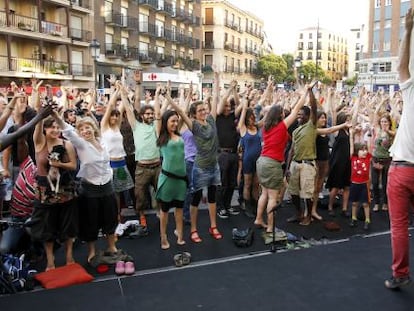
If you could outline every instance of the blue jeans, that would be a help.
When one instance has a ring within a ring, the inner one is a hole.
[[[183,207],[183,215],[185,220],[190,220],[190,204],[192,200],[193,193],[192,186],[193,188],[192,181],[192,174],[194,162],[192,161],[186,160],[186,172],[188,180],[187,191]]]
[[[18,246],[21,239],[26,233],[26,231],[24,227],[19,225],[11,224],[10,224],[6,230],[2,232],[2,237],[0,243],[0,254],[6,254],[11,253],[16,251]],[[18,217],[12,217],[10,221],[20,223],[25,221],[25,219]]]

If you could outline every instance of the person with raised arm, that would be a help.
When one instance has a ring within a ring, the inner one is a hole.
[[[215,119],[217,115],[217,104],[219,100],[219,74],[216,70],[214,74],[213,95],[210,113],[208,114],[206,108],[206,104],[202,101],[196,101],[191,104],[190,109],[190,118],[184,110],[179,107],[167,94],[167,99],[171,105],[178,113],[192,132],[197,149],[193,169],[193,189],[194,193],[190,207],[191,229],[190,240],[195,243],[200,243],[202,240],[198,232],[197,221],[198,209],[202,196],[203,187],[207,187],[208,206],[210,222],[209,233],[214,239],[218,240],[222,238],[222,235],[217,228],[216,219],[216,196],[217,186],[221,185],[220,176],[220,171],[217,159],[218,153],[218,139]]]
[[[392,275],[390,279],[385,280],[385,286],[390,289],[395,289],[407,285],[411,282],[409,256],[410,253],[409,248],[410,241],[408,228],[410,223],[410,216],[412,211],[414,192],[414,135],[412,135],[414,120],[414,81],[412,76],[414,72],[414,52],[412,39],[413,25],[413,11],[411,7],[405,15],[405,32],[402,40],[400,46],[398,70],[403,102],[403,109],[398,129],[392,145],[389,150],[392,161],[389,169],[388,176],[387,190],[391,231],[392,261]]]
[[[288,129],[296,120],[298,112],[305,104],[308,93],[309,86],[307,85],[300,90],[301,96],[289,115],[285,118],[283,106],[279,105],[272,105],[265,116],[262,134],[263,139],[262,152],[256,163],[259,182],[262,190],[259,198],[256,218],[254,224],[261,227],[266,228],[266,237],[272,237],[274,222],[274,217],[267,217],[268,222],[267,226],[264,222],[263,217],[264,210],[267,214],[272,213],[273,209],[280,204],[279,199],[279,193],[283,185],[284,175],[282,165],[285,160],[285,149],[289,138]]]

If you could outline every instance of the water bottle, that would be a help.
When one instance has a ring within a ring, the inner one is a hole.
[[[6,194],[4,200],[6,201],[10,201],[12,196],[12,192],[13,186],[12,179],[10,178],[6,178],[4,181],[6,185]]]

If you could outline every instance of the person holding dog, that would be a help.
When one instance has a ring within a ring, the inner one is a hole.
[[[72,251],[74,238],[77,236],[78,230],[76,193],[75,192],[75,183],[71,172],[76,170],[77,165],[76,154],[72,143],[61,138],[61,128],[55,120],[50,117],[36,125],[33,137],[35,147],[35,151],[37,170],[37,181],[35,205],[35,209],[43,210],[45,214],[43,226],[39,237],[44,244],[47,260],[46,272],[47,271],[55,268],[54,253],[53,254],[54,242],[57,240],[65,242],[66,260],[66,265],[74,262]]]

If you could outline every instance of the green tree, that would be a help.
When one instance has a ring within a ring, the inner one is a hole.
[[[259,77],[267,79],[269,75],[273,76],[275,83],[281,83],[283,82],[288,70],[288,66],[284,58],[280,56],[274,54],[270,54],[261,57],[258,59],[257,68],[256,72]]]
[[[324,70],[319,66],[318,65],[317,69],[315,63],[311,62],[307,62],[302,64],[301,68],[299,68],[299,73],[298,71],[299,78],[303,79],[303,81],[307,81],[308,82],[313,80],[316,79],[325,83],[327,82],[327,78],[326,78]]]
[[[294,56],[291,54],[282,54],[282,57],[285,61],[287,65],[287,69],[286,74],[284,78],[284,82],[289,85],[294,85],[292,84],[296,82],[296,79],[294,71]]]

